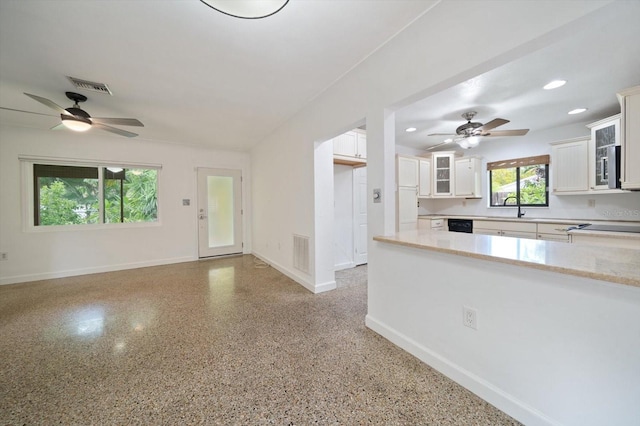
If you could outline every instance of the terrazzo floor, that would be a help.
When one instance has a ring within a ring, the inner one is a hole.
[[[307,425],[311,424],[378,425],[511,425],[519,423],[365,327],[366,303],[366,266],[337,273],[338,290],[315,295],[272,268],[258,268],[252,255],[19,284],[0,287],[0,424],[114,424]]]

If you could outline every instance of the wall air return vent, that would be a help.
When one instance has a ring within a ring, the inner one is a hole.
[[[109,88],[108,88],[106,84],[84,80],[73,77],[67,76],[67,77],[72,83],[76,88],[88,90],[106,94],[113,95]]]
[[[293,267],[305,273],[309,273],[309,238],[307,237],[294,234],[293,237]]]

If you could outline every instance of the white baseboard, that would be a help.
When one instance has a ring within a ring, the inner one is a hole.
[[[271,260],[266,256],[253,252],[253,255],[298,283],[308,290],[315,294],[332,290],[337,287],[335,280],[321,284],[315,285],[306,278],[291,270]]]
[[[364,318],[366,326],[404,350],[408,352],[446,376],[517,420],[529,426],[560,426],[560,423],[549,418],[537,410],[469,371],[452,362],[446,358],[380,322],[368,315]]]
[[[355,267],[357,266],[355,262],[344,262],[346,263],[337,264],[334,266],[334,270],[336,271],[354,268]]]
[[[16,276],[0,278],[0,285],[4,285],[43,280],[61,278],[82,275],[117,271],[121,270],[134,269],[146,267],[163,265],[193,261],[197,260],[197,257],[187,256],[189,257],[183,257],[163,259],[123,264],[119,264],[95,267],[42,273],[20,275]]]

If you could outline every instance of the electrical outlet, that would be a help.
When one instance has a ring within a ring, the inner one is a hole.
[[[475,309],[465,306],[463,306],[463,325],[471,328],[477,330],[477,312]]]
[[[596,202],[596,200],[594,199],[588,199],[588,207],[593,208],[595,208]]]
[[[4,252],[0,253],[0,259],[1,261],[5,261],[8,260],[8,254],[7,252]]]

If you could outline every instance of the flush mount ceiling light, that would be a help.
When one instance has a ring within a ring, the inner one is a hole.
[[[409,133],[415,132],[418,129],[414,127],[408,127],[410,128],[406,128],[405,131]]]
[[[586,109],[588,108],[577,108],[568,112],[569,115],[573,115],[582,113],[588,110]]]
[[[567,81],[565,80],[555,80],[550,82],[543,87],[545,90],[549,90],[558,88],[566,84]]]
[[[281,10],[287,4],[289,0],[199,0],[204,4],[222,13],[235,17],[245,19],[258,19],[267,17],[273,15]]]

